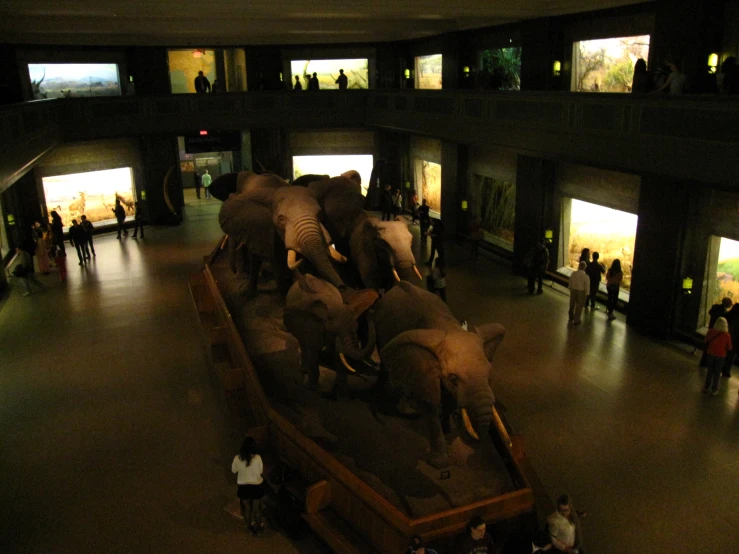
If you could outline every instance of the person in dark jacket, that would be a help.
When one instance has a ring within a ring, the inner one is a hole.
[[[197,76],[194,81],[194,85],[195,87],[196,93],[200,93],[203,94],[211,91],[211,85],[208,79],[204,74],[203,71],[199,71]]]
[[[727,353],[722,370],[722,376],[727,378],[731,377],[731,369],[738,353],[739,353],[739,304],[734,304],[730,311],[727,311],[724,317],[726,318],[728,325],[728,332],[729,332],[732,344],[732,348]]]
[[[544,243],[540,241],[528,251],[523,261],[523,267],[527,273],[528,281],[528,288],[529,294],[534,294],[535,290],[535,284],[538,284],[537,294],[543,294],[543,278],[544,274],[548,268],[549,262],[549,252]]]
[[[119,198],[116,198],[115,207],[112,211],[114,212],[117,222],[117,239],[121,240],[121,232],[123,232],[124,236],[128,237],[128,231],[124,228],[124,224],[126,216],[125,211],[121,203]]]
[[[54,210],[50,212],[51,218],[51,227],[53,234],[53,243],[61,252],[65,252],[65,249],[63,233],[63,225],[62,220],[58,213]]]
[[[87,236],[87,242],[92,253],[92,256],[95,257],[96,255],[94,247],[93,238],[94,225],[87,219],[86,215],[82,215],[80,225],[85,231]]]
[[[69,234],[70,242],[76,249],[79,261],[79,265],[82,266],[85,260],[90,258],[90,253],[87,244],[87,233],[79,224],[77,220],[73,218],[72,225],[69,229]]]
[[[314,72],[309,82],[308,89],[308,90],[312,91],[316,91],[320,89],[319,81],[317,77],[317,73],[315,72]]]
[[[441,263],[445,263],[444,238],[445,231],[443,223],[441,219],[433,220],[433,224],[428,234],[431,238],[431,250],[430,255],[425,265],[431,265],[434,259],[434,257],[438,252],[438,258]]]
[[[426,241],[426,237],[430,226],[431,221],[430,216],[430,208],[427,203],[427,199],[423,199],[421,205],[418,209],[418,217],[420,225],[420,233],[422,242],[425,246]]]
[[[599,252],[592,252],[592,261],[588,263],[585,270],[590,280],[590,286],[589,297],[585,307],[587,308],[589,302],[591,309],[597,309],[596,298],[598,292],[602,274],[606,271],[604,266],[599,261]]]
[[[201,190],[202,180],[201,176],[197,170],[197,168],[194,172],[194,182],[197,200],[201,198]]]
[[[335,82],[339,87],[339,90],[346,90],[347,88],[348,83],[348,79],[346,75],[345,76],[344,71],[345,70],[341,69],[339,70],[340,74],[338,78]]]
[[[143,218],[144,220],[144,215],[141,210],[140,204],[137,200],[135,203],[135,225],[134,229],[133,238],[137,238],[137,233],[140,228],[141,234],[141,238],[144,239],[144,225]]]
[[[393,201],[393,197],[390,185],[387,185],[383,193],[381,200],[382,221],[392,221]]]
[[[732,308],[733,303],[731,299],[732,298],[724,297],[721,302],[722,303],[712,305],[708,312],[709,316],[709,320],[708,329],[714,328],[716,320],[720,317],[727,317],[727,315]]]

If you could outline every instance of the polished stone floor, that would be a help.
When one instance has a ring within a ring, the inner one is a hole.
[[[216,219],[219,202],[202,200],[188,205],[183,226],[147,228],[146,239],[116,241],[114,233],[96,238],[97,258],[81,269],[70,251],[68,284],[63,285],[55,273],[41,278],[49,290],[25,298],[16,282],[0,312],[0,552],[26,553],[149,552],[289,553],[321,551],[313,540],[294,545],[275,530],[257,539],[245,533],[242,522],[225,511],[235,492],[229,465],[248,422],[221,393],[209,369],[207,353],[186,283],[220,235]],[[561,287],[547,287],[544,295],[529,297],[507,263],[484,253],[474,269],[460,248],[449,252],[448,301],[458,316],[476,323],[499,320],[509,331],[496,359],[495,391],[517,433],[523,434],[530,461],[550,498],[567,491],[589,515],[583,526],[588,553],[731,552],[738,536],[733,515],[739,502],[739,410],[736,379],[722,383],[719,397],[701,395],[702,376],[689,348],[655,342],[626,328],[622,318],[607,324],[603,310],[585,314],[581,327],[567,326],[567,296]]]

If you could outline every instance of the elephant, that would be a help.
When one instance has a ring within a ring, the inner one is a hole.
[[[348,288],[341,292],[329,282],[310,275],[305,275],[293,284],[287,294],[283,314],[284,324],[288,331],[295,336],[300,345],[302,370],[308,377],[308,386],[315,389],[318,385],[320,353],[324,347],[333,353],[337,377],[334,393],[340,395],[346,394],[347,378],[347,371],[355,372],[351,364],[360,362],[371,355],[375,347],[375,326],[369,308],[375,303],[379,296],[375,290],[364,290],[358,291]],[[358,333],[359,319],[364,317],[367,331],[361,342]]]
[[[324,221],[331,236],[335,241],[340,242],[349,234],[363,214],[363,206],[364,200],[361,194],[361,179],[356,171],[346,173],[356,174],[358,181],[344,175],[312,182],[308,185],[308,189],[312,191],[323,211]]]
[[[302,260],[298,260],[298,254],[309,260],[317,272],[337,287],[343,287],[343,282],[331,263],[332,258],[338,261],[346,261],[335,249],[329,246],[330,237],[319,221],[320,207],[312,193],[303,187],[293,187],[276,175],[268,174],[260,175],[250,172],[242,172],[238,175],[237,192],[230,195],[221,208],[219,215],[219,222],[223,231],[238,244],[243,243],[249,258],[249,283],[246,291],[247,295],[255,294],[261,263],[266,259],[273,264],[280,290],[286,292],[291,280],[289,271],[295,270]]]
[[[448,458],[443,429],[448,429],[451,409],[459,408],[467,432],[474,438],[487,435],[493,417],[492,410],[495,399],[490,380],[494,354],[505,334],[505,328],[496,322],[478,326],[473,332],[465,331],[447,306],[438,296],[402,280],[376,303],[377,347],[380,354],[383,374],[392,387],[400,389],[408,399],[420,406],[428,428],[430,451],[427,462],[435,468],[448,468]]]

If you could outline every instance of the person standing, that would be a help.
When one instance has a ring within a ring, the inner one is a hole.
[[[557,550],[561,552],[571,552],[577,554],[581,548],[582,538],[582,534],[578,515],[568,495],[563,494],[558,497],[556,511],[547,518],[547,529],[552,539],[552,543]]]
[[[589,295],[589,302],[592,309],[597,310],[596,299],[601,279],[601,275],[605,273],[605,269],[599,261],[599,252],[593,252],[591,262],[587,264],[586,270],[585,270],[590,280]],[[588,303],[586,300],[586,308]]]
[[[37,239],[36,240],[36,244],[35,253],[38,261],[39,271],[44,275],[48,275],[51,270],[51,262],[49,254],[49,249],[51,245],[52,235],[50,231],[38,222],[35,225]]]
[[[203,71],[199,71],[197,76],[194,81],[195,91],[200,94],[205,94],[211,90],[211,85],[208,79],[204,74]]]
[[[56,250],[55,261],[57,268],[59,272],[60,280],[65,283],[67,280],[66,252],[58,248]]]
[[[125,211],[121,203],[120,199],[116,195],[115,206],[113,210],[112,210],[115,215],[117,223],[117,239],[121,240],[121,232],[123,232],[124,236],[128,237],[128,231],[124,228],[124,224],[126,216]]]
[[[587,300],[588,291],[590,287],[590,280],[585,270],[588,265],[584,262],[580,262],[577,271],[573,272],[569,281],[570,298],[569,307],[569,320],[574,320],[574,325],[580,325],[582,312]]]
[[[540,241],[528,251],[523,261],[523,267],[527,273],[528,281],[528,290],[529,294],[533,295],[535,291],[535,285],[537,285],[536,294],[543,294],[543,277],[549,266],[549,252],[543,241]]]
[[[623,279],[623,274],[621,268],[621,264],[619,259],[615,259],[606,273],[607,305],[607,311],[608,319],[611,320],[616,319],[613,313],[617,304],[618,300],[620,285]]]
[[[212,178],[209,173],[209,171],[206,167],[205,172],[202,176],[202,184],[205,190],[206,200],[211,198],[209,188],[212,183]]]
[[[727,355],[732,349],[732,343],[727,320],[723,317],[719,317],[713,329],[709,329],[705,337],[707,364],[707,372],[703,390],[704,393],[712,392],[713,396],[718,395],[719,382],[721,374]]]
[[[303,88],[301,83],[300,81],[300,77],[296,75],[295,78],[295,83],[293,89],[296,91],[302,91]]]
[[[415,224],[418,219],[418,211],[419,205],[418,200],[418,196],[415,190],[411,190],[410,195],[411,193],[411,206],[412,224]]]
[[[382,221],[390,221],[392,218],[393,201],[393,197],[390,185],[387,185],[383,193],[381,200]]]
[[[65,249],[63,233],[63,225],[62,220],[58,213],[54,210],[50,211],[51,219],[51,225],[53,236],[53,243],[57,248],[63,252],[65,252]]]
[[[725,318],[728,324],[728,331],[733,345],[739,345],[739,308],[736,304],[732,309],[726,313]],[[726,356],[722,371],[722,376],[727,378],[731,377],[731,369],[737,354],[737,349],[732,347]]]
[[[402,194],[400,189],[396,189],[392,196],[393,212],[396,220],[399,219],[402,213]]]
[[[426,265],[431,265],[434,259],[435,254],[438,253],[438,259],[443,263],[445,262],[444,239],[445,230],[441,219],[438,219],[433,222],[429,235],[431,238],[431,250],[429,258],[426,263]]]
[[[141,238],[144,239],[144,214],[142,213],[140,204],[137,200],[135,203],[135,213],[134,217],[135,223],[133,238],[137,238],[137,234],[140,228],[141,234]]]
[[[631,92],[635,94],[645,94],[651,91],[651,76],[647,69],[647,65],[645,59],[639,58],[634,65],[634,72],[632,82],[632,87]]]
[[[335,82],[339,87],[339,90],[346,90],[348,85],[348,79],[344,73],[344,69],[340,69],[339,72],[340,74],[338,78]]]
[[[90,259],[90,254],[86,238],[87,234],[83,228],[79,224],[77,220],[73,218],[72,225],[69,230],[69,234],[70,242],[76,249],[79,261],[79,265],[82,266],[86,259]]]
[[[237,474],[237,495],[245,522],[254,534],[264,530],[265,525],[262,519],[262,511],[261,500],[264,494],[263,479],[262,475],[263,469],[262,459],[258,453],[255,439],[249,436],[244,439],[239,452],[234,458],[232,464],[232,473]]]
[[[92,253],[92,257],[96,257],[93,240],[94,227],[92,223],[87,219],[86,215],[82,215],[80,226],[85,230],[87,238],[87,242]]]
[[[196,194],[197,199],[201,199],[201,183],[202,185],[201,176],[196,168],[194,174],[194,182]]]
[[[24,247],[22,248],[16,248],[16,264],[13,268],[12,273],[15,277],[22,279],[26,291],[22,296],[30,296],[32,293],[32,289],[31,284],[33,284],[40,290],[45,290],[44,285],[40,283],[34,274],[34,270],[32,254]]]
[[[308,90],[313,91],[318,91],[320,88],[319,81],[317,77],[317,73],[315,72],[314,72],[311,77],[309,83]]]
[[[423,244],[425,244],[427,236],[431,221],[430,216],[430,208],[427,203],[427,199],[423,199],[421,205],[418,209],[418,216],[420,227],[420,233],[421,239]]]
[[[467,525],[467,531],[462,540],[456,545],[455,554],[493,554],[495,551],[495,546],[491,537],[486,531],[486,525],[484,520],[479,516],[474,516]]]
[[[588,248],[583,248],[580,256],[578,262],[584,262],[587,264],[591,262],[590,255],[590,249]]]

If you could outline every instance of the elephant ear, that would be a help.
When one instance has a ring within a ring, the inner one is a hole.
[[[500,323],[488,323],[475,327],[475,333],[483,339],[485,356],[492,365],[495,352],[505,336],[506,330]]]
[[[401,333],[383,347],[380,353],[382,362],[389,374],[391,382],[395,385],[400,387],[407,393],[433,405],[439,405],[441,401],[441,367],[436,351],[447,335],[444,331],[433,329],[415,329]]]
[[[349,307],[356,317],[360,316],[374,305],[379,298],[379,294],[376,290],[372,289],[355,290],[347,287],[341,294],[345,304]]]

